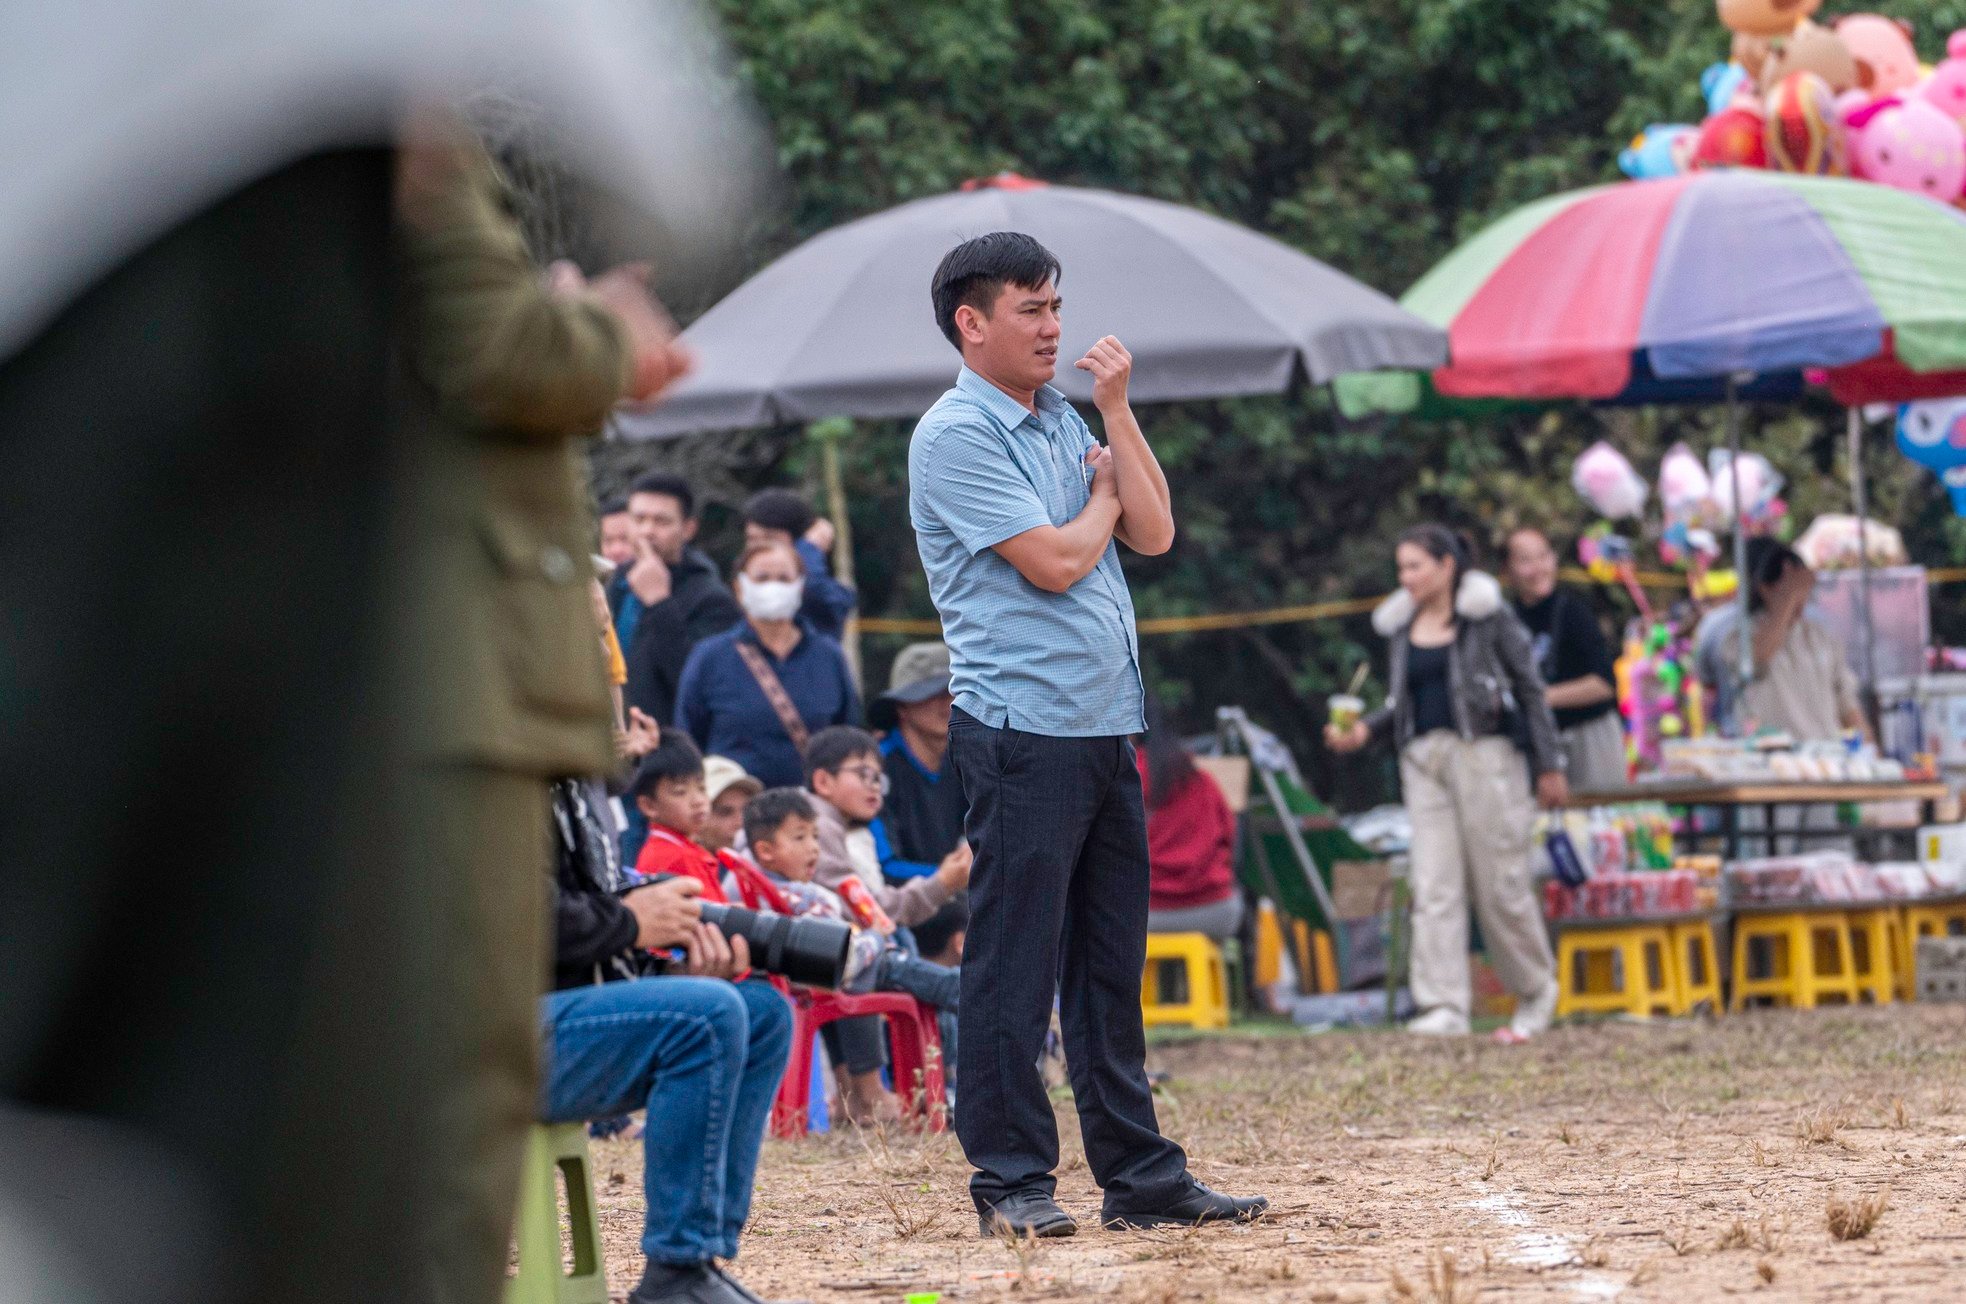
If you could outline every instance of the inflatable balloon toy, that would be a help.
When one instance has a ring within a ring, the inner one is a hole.
[[[1861,178],[1949,203],[1959,199],[1966,186],[1966,135],[1959,124],[1923,98],[1877,100],[1844,118],[1851,174]]]
[[[1721,551],[1718,540],[1711,530],[1694,526],[1685,521],[1676,521],[1664,526],[1658,549],[1662,564],[1677,569],[1686,569],[1698,574],[1720,557]]]
[[[1618,157],[1620,169],[1631,179],[1652,179],[1677,175],[1685,171],[1698,135],[1698,128],[1682,124],[1655,124],[1647,127]]]
[[[1600,521],[1578,539],[1578,556],[1592,580],[1602,585],[1620,584],[1625,588],[1642,615],[1650,620],[1650,607],[1646,594],[1637,581],[1636,553],[1632,542],[1615,532],[1609,522]]]
[[[1683,441],[1673,445],[1662,461],[1659,482],[1660,504],[1667,520],[1683,520],[1691,523],[1704,522],[1710,518],[1712,511],[1712,481],[1706,469]]]
[[[1912,461],[1938,473],[1950,494],[1955,514],[1966,517],[1966,398],[1907,403],[1900,408],[1895,437],[1900,451]]]
[[[1791,34],[1773,47],[1757,83],[1764,93],[1771,92],[1780,82],[1797,72],[1810,72],[1822,78],[1835,94],[1858,87],[1858,68],[1850,49],[1833,30],[1805,20]]]
[[[1686,736],[1697,736],[1704,732],[1704,705],[1698,677],[1690,669],[1693,659],[1690,641],[1664,622],[1648,622],[1642,643],[1628,645],[1624,679],[1627,692],[1621,707],[1630,727],[1629,731],[1640,772],[1657,769],[1663,762],[1662,740]]]
[[[1916,94],[1966,129],[1966,29],[1951,34],[1947,45],[1948,57],[1937,66],[1927,80],[1917,88]]]
[[[1600,440],[1579,456],[1573,466],[1571,481],[1573,488],[1598,515],[1613,520],[1639,516],[1644,510],[1648,489],[1627,458],[1608,443]]]
[[[1836,20],[1832,29],[1847,47],[1855,62],[1856,86],[1875,98],[1890,97],[1915,86],[1923,74],[1908,24],[1876,14],[1859,13]]]
[[[1709,116],[1721,112],[1734,102],[1743,92],[1752,95],[1759,82],[1758,77],[1751,74],[1741,63],[1731,61],[1709,65],[1703,72],[1700,83]]]
[[[1706,120],[1701,126],[1688,165],[1693,170],[1729,167],[1766,168],[1767,162],[1764,118],[1760,107],[1738,102]]]
[[[1814,72],[1800,71],[1788,73],[1768,96],[1764,142],[1769,166],[1779,171],[1815,175],[1843,175],[1848,171],[1844,133],[1832,87]]]
[[[1780,37],[1793,32],[1800,21],[1813,16],[1820,7],[1822,0],[1715,0],[1719,21],[1731,31],[1745,36]]]
[[[1745,72],[1750,88],[1759,86],[1766,62],[1770,54],[1770,42],[1766,37],[1735,33],[1730,44],[1730,62]],[[1724,104],[1710,108],[1710,112],[1718,111],[1719,106],[1724,108]]]
[[[1664,526],[1659,546],[1660,561],[1669,566],[1690,568],[1698,575],[1718,556],[1718,545],[1709,526],[1717,516],[1712,500],[1712,483],[1706,469],[1683,441],[1675,444],[1662,461],[1658,487]]]
[[[1751,535],[1770,533],[1786,515],[1786,505],[1779,496],[1785,480],[1760,453],[1744,453],[1740,461],[1739,472],[1742,509],[1739,515]],[[1715,449],[1709,454],[1708,467],[1712,488],[1712,501],[1720,517],[1731,524],[1736,517],[1734,498],[1734,478],[1728,449]]]

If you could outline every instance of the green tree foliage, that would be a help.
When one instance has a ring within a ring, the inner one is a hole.
[[[1646,123],[1698,120],[1700,70],[1728,48],[1710,0],[942,0],[717,0],[743,72],[774,127],[789,194],[778,223],[759,237],[755,265],[829,226],[999,170],[1190,203],[1273,235],[1395,294],[1461,240],[1518,204],[1560,189],[1616,179],[1615,152]],[[1489,544],[1510,524],[1528,520],[1572,536],[1589,522],[1566,481],[1571,458],[1594,438],[1610,437],[1650,474],[1675,438],[1704,449],[1719,439],[1718,413],[1696,410],[1601,413],[1577,407],[1439,423],[1340,424],[1322,392],[1287,397],[1163,406],[1140,413],[1175,480],[1182,536],[1168,557],[1127,561],[1142,616],[1262,608],[1384,591],[1390,584],[1389,539],[1416,519],[1448,519]],[[1364,619],[1146,640],[1147,673],[1184,728],[1206,729],[1214,705],[1242,701],[1310,756],[1325,694],[1362,659],[1384,660]],[[931,614],[905,515],[905,424],[862,425],[846,453],[861,584],[869,614]],[[1845,507],[1840,412],[1814,403],[1749,413],[1748,438],[1789,474],[1796,517]],[[1966,560],[1966,543],[1933,479],[1898,458],[1878,432],[1868,457],[1879,515],[1903,525],[1922,561]],[[1892,0],[1889,12],[1913,20],[1927,58],[1941,57],[1946,33],[1966,23],[1966,0]],[[1321,776],[1341,797],[1363,801],[1381,792],[1384,774],[1350,770]],[[780,476],[816,486],[816,458],[789,437]],[[871,640],[868,661],[877,681],[897,640]],[[1945,603],[1941,629],[1966,637],[1961,611]]]

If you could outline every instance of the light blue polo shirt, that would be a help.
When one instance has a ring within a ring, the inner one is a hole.
[[[956,706],[987,725],[1061,737],[1103,737],[1142,733],[1145,725],[1134,611],[1115,546],[1110,541],[1096,568],[1061,595],[1040,590],[993,550],[995,545],[1035,527],[1067,525],[1089,503],[1091,474],[1083,458],[1098,441],[1059,390],[1047,385],[1036,394],[1037,415],[964,366],[952,388],[922,417],[912,436],[909,458],[911,520],[952,661],[952,689]]]

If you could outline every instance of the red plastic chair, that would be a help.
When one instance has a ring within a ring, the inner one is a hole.
[[[876,993],[854,996],[794,987],[787,993],[794,1007],[794,1025],[790,1058],[775,1103],[770,1127],[774,1137],[795,1138],[806,1134],[815,1035],[821,1027],[841,1019],[874,1015],[886,1016],[890,1039],[892,1080],[909,1116],[931,1132],[947,1129],[946,1090],[935,1010],[901,993]]]

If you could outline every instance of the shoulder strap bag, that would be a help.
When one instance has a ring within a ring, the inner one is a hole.
[[[764,655],[756,646],[740,638],[735,645],[736,650],[779,720],[796,751],[803,759],[811,736],[796,706]]]

